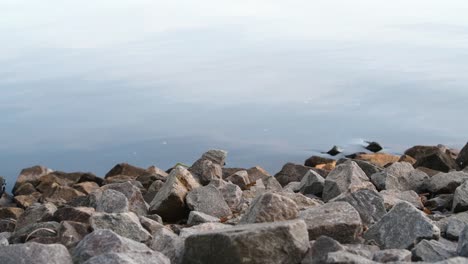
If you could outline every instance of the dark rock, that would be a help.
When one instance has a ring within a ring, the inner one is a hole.
[[[432,211],[442,211],[451,210],[453,203],[453,199],[454,195],[452,194],[442,194],[428,200],[425,204],[425,207]]]
[[[302,261],[303,264],[319,264],[324,263],[327,259],[329,253],[339,251],[347,249],[337,241],[329,237],[325,236],[321,236],[316,239],[314,243],[312,243],[311,247],[307,253],[306,257]]]
[[[14,194],[17,195],[29,195],[35,192],[37,192],[36,188],[31,184],[31,183],[27,182],[21,185],[15,190]]]
[[[0,219],[12,219],[16,220],[23,214],[24,210],[20,208],[14,207],[0,207]]]
[[[73,263],[70,255],[67,249],[62,245],[57,244],[51,245],[45,245],[37,243],[28,243],[24,244],[12,245],[0,247],[0,263],[5,264],[18,264],[22,263],[47,264],[71,264]]]
[[[426,146],[416,145],[418,146],[414,146],[404,152],[404,154],[412,157],[417,160],[424,157],[435,153],[442,150],[439,146]]]
[[[52,170],[42,166],[36,166],[28,168],[22,170],[16,181],[15,185],[13,189],[13,193],[15,193],[15,190],[19,188],[22,184],[26,183],[30,183],[33,185],[37,185],[39,178],[52,172],[54,172]]]
[[[222,168],[222,179],[224,179],[239,171],[246,170],[245,168]]]
[[[412,256],[411,251],[404,249],[387,249],[385,250],[380,250],[376,252],[374,252],[372,260],[373,260],[380,263],[397,262],[411,262],[411,260]]]
[[[82,173],[77,183],[78,184],[88,182],[93,182],[97,184],[98,186],[102,186],[104,181],[104,179],[95,175],[91,173]]]
[[[184,240],[175,234],[170,230],[166,228],[162,228],[157,230],[157,231],[153,233],[153,238],[150,243],[150,248],[156,251],[160,252],[166,256],[170,259],[171,263],[180,263],[182,259],[184,250]]]
[[[366,141],[366,142],[368,145],[364,148],[370,151],[375,153],[381,151],[383,148],[382,147],[379,143],[375,142],[370,142]]]
[[[145,175],[147,175],[149,172],[145,169],[133,166],[129,164],[125,163],[120,163],[113,167],[105,176],[106,179],[110,177],[116,176],[119,175],[124,175],[129,176],[135,179],[140,176]]]
[[[386,249],[410,249],[417,243],[423,239],[438,239],[440,235],[440,229],[428,218],[424,214],[409,203],[405,202],[400,202],[393,207],[381,220],[369,228],[364,234],[364,238],[368,241],[376,244],[380,247]]]
[[[464,169],[468,164],[468,142],[462,149],[459,154],[457,158],[456,157],[456,162],[458,166],[462,169]]]
[[[468,173],[462,172],[457,172],[453,171],[448,173],[439,173],[431,177],[428,188],[432,193],[440,194],[445,193],[450,193],[448,194],[454,193],[455,189],[468,179]]]
[[[333,146],[332,149],[329,150],[329,151],[322,153],[324,154],[328,154],[332,156],[335,156],[343,152],[343,149],[337,146]]]
[[[144,198],[147,203],[151,203],[154,198],[159,191],[161,189],[165,182],[160,180],[156,180],[150,185],[146,193],[144,194]]]
[[[53,216],[57,209],[56,205],[49,203],[45,203],[47,204],[38,204],[31,206],[25,210],[23,214],[18,218],[16,226],[19,230],[20,229],[30,224],[36,223],[39,222],[49,221],[53,219]]]
[[[458,169],[458,167],[454,159],[449,155],[444,152],[440,151],[436,152],[426,156],[420,157],[414,165],[415,168],[420,167],[424,167],[435,170],[443,172],[448,172],[452,170]]]
[[[420,261],[434,262],[438,261],[442,261],[457,256],[457,244],[449,241],[444,241],[444,242],[433,240],[423,240],[417,244],[412,251],[413,260]]]
[[[253,223],[272,222],[288,220],[295,219],[298,214],[298,207],[294,201],[286,197],[279,194],[271,193],[264,193],[254,199],[240,221],[240,223],[246,224],[247,223]]]
[[[136,241],[143,242],[149,240],[151,237],[150,233],[142,226],[139,220],[138,216],[131,212],[127,213],[118,213],[114,214],[104,213],[97,213],[93,215],[90,219],[90,224],[94,230],[104,229],[108,229],[113,231],[119,235]]]
[[[453,212],[457,213],[458,212],[467,211],[468,209],[468,183],[466,180],[463,184],[456,188],[453,198],[453,204],[452,208]]]
[[[82,223],[70,221],[64,221],[60,223],[60,226],[58,230],[58,242],[63,245],[64,245],[68,248],[72,248],[87,235],[90,231],[89,225]]]
[[[6,219],[0,219],[0,231],[1,233],[6,232],[13,232],[16,228],[16,223],[15,219],[11,219],[10,218]]]
[[[186,197],[186,202],[189,209],[201,212],[213,216],[220,218],[223,218],[231,215],[232,213],[228,205],[225,201],[220,191],[215,187],[211,185],[206,186],[197,188],[189,192]]]
[[[453,240],[459,240],[459,236],[467,224],[467,223],[455,218],[449,220],[446,227],[445,234],[446,238]]]
[[[258,180],[266,178],[271,176],[266,170],[259,166],[254,166],[256,167],[249,168],[247,171],[251,183],[255,182]]]
[[[183,260],[183,264],[200,263],[270,263],[295,264],[300,262],[303,258],[309,247],[309,243],[306,233],[306,226],[304,222],[299,220],[292,221],[243,225],[230,228],[196,234],[187,238],[185,242],[185,252]]]
[[[55,212],[52,218],[58,222],[67,221],[81,222],[79,223],[82,223],[89,224],[89,220],[91,216],[95,213],[95,209],[91,207],[78,207],[65,206],[58,208]]]
[[[286,163],[283,167],[280,172],[279,172],[274,176],[283,187],[287,185],[288,183],[296,181],[300,182],[309,170],[313,170],[320,174],[322,176],[324,176],[319,169],[291,163]]]
[[[310,169],[302,179],[299,186],[298,187],[300,193],[305,194],[312,194],[317,196],[321,196],[323,191],[325,180],[324,178],[314,171]]]
[[[50,221],[46,222],[32,223],[24,227],[15,229],[10,239],[10,243],[14,244],[19,243],[24,243],[31,240],[35,238],[44,238],[57,237],[58,231],[60,224],[57,222]]]
[[[326,164],[330,164],[335,162],[337,162],[333,159],[317,156],[312,156],[305,160],[304,165],[310,167],[315,167],[318,165]]]
[[[249,184],[250,184],[250,179],[249,179],[247,171],[243,170],[235,173],[226,178],[225,180],[237,185],[238,186],[242,189],[240,190],[245,190],[247,189]]]

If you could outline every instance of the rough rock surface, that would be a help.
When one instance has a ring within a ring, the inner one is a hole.
[[[198,211],[206,214],[220,218],[226,217],[231,215],[232,213],[229,207],[221,193],[217,188],[211,185],[208,185],[203,187],[197,188],[189,192],[186,197],[186,201],[187,205],[190,210]]]
[[[396,162],[386,168],[381,172],[372,175],[371,179],[375,186],[380,190],[389,190],[393,189],[401,191],[405,191],[412,190],[417,192],[421,192],[427,188],[427,183],[429,180],[429,176],[423,172],[419,170],[415,170],[411,164],[406,162]]]
[[[204,223],[216,222],[220,222],[220,219],[216,217],[200,212],[195,211],[191,211],[188,218],[187,223],[189,225],[196,225]]]
[[[139,220],[138,216],[131,212],[127,213],[119,213],[115,214],[103,213],[97,213],[93,215],[90,219],[90,224],[94,230],[104,229],[108,229],[113,231],[119,235],[125,237],[132,239],[136,241],[148,241],[151,237],[150,233],[142,226]]]
[[[394,207],[396,204],[404,201],[408,202],[414,206],[419,209],[423,209],[423,204],[421,200],[421,199],[416,192],[412,191],[406,191],[402,192],[397,190],[385,190],[380,192],[384,200],[385,208],[386,206],[387,211]]]
[[[283,187],[287,185],[287,184],[291,182],[296,181],[300,182],[304,176],[308,171],[312,169],[312,170],[317,171],[317,169],[310,167],[297,164],[290,163],[286,163],[282,168],[280,172],[279,172],[274,176]]]
[[[444,193],[454,193],[455,189],[468,179],[468,173],[462,172],[457,172],[453,171],[448,173],[439,173],[431,177],[428,188],[430,192],[439,194]]]
[[[148,252],[136,253],[108,253],[97,256],[90,259],[83,264],[145,264],[169,264],[171,263],[169,259],[161,253],[153,251],[146,251]]]
[[[40,264],[73,264],[72,259],[66,247],[62,245],[57,244],[49,245],[45,245],[37,243],[32,242],[32,243],[10,245],[8,246],[0,246],[0,263],[5,264],[25,264],[29,263]]]
[[[458,212],[467,211],[468,209],[468,183],[466,180],[463,184],[456,188],[453,198],[453,204],[452,209],[455,213]]]
[[[182,259],[184,248],[184,239],[180,237],[175,234],[170,230],[166,228],[162,228],[153,233],[153,238],[149,245],[151,249],[162,253],[170,259],[172,263],[180,263]]]
[[[253,223],[272,222],[288,220],[295,219],[298,214],[298,208],[295,202],[289,198],[286,197],[279,194],[271,193],[264,193],[255,198],[252,202],[242,218],[241,217],[240,223],[246,224],[247,223]]]
[[[325,180],[324,178],[314,171],[310,169],[302,179],[299,186],[297,187],[300,193],[305,194],[311,194],[319,196],[321,196],[323,191]]]
[[[141,192],[139,188],[133,185],[129,182],[122,183],[117,183],[105,185],[100,189],[105,190],[114,190],[124,194],[128,201],[129,211],[133,212],[139,215],[146,215],[148,210],[145,201]]]
[[[417,244],[412,251],[413,259],[419,261],[425,261],[429,262],[442,261],[457,256],[457,244],[452,242],[448,241],[441,242],[436,240],[423,240]]]

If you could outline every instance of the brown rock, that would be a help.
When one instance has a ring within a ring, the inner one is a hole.
[[[266,178],[271,176],[266,170],[259,166],[254,166],[256,167],[249,168],[247,171],[250,181],[251,182],[255,182],[258,180]]]
[[[310,167],[316,167],[319,165],[336,164],[336,161],[333,159],[328,158],[324,157],[316,156],[312,156],[305,160],[304,165]]]
[[[17,220],[21,215],[24,211],[23,209],[15,207],[2,207],[4,208],[0,208],[0,219],[13,219]]]
[[[36,192],[29,195],[23,195],[15,196],[14,198],[15,204],[16,202],[18,206],[22,208],[26,208],[37,202],[38,202],[42,195],[41,193],[37,192]]]
[[[242,190],[246,190],[247,189],[249,184],[250,184],[250,180],[247,171],[243,170],[244,171],[239,171],[226,178],[225,180],[233,183],[234,184],[238,185]]]
[[[417,160],[425,156],[427,156],[439,151],[440,150],[442,149],[437,146],[426,146],[418,145],[410,148],[405,151],[404,154],[412,157],[416,160]]]
[[[222,168],[222,178],[224,179],[239,171],[245,170],[247,169],[241,168]]]
[[[100,186],[102,186],[104,181],[104,179],[95,175],[91,173],[81,173],[81,175],[78,181],[78,183],[91,182],[93,182]]]
[[[115,166],[105,175],[105,179],[115,176],[119,175],[123,175],[130,176],[131,178],[135,179],[140,176],[145,175],[149,173],[148,171],[142,168],[136,167],[126,163],[120,163]]]
[[[52,202],[58,205],[60,204],[64,204],[76,198],[76,197],[85,196],[85,194],[78,191],[71,187],[65,186],[52,185],[50,189],[45,190],[43,194],[43,199],[46,201]]]
[[[406,162],[412,164],[412,165],[416,163],[416,159],[415,159],[412,157],[408,155],[402,155],[398,161],[399,162]]]
[[[387,164],[397,162],[400,158],[399,156],[383,153],[359,153],[353,158],[355,159],[367,161],[372,163],[378,166],[384,167]]]
[[[53,218],[58,222],[67,221],[79,222],[87,224],[89,224],[89,220],[91,216],[95,213],[95,209],[91,207],[75,207],[65,206],[58,209],[57,210],[54,214]]]
[[[39,178],[44,175],[48,174],[52,172],[52,170],[42,166],[36,166],[28,168],[22,170],[19,175],[13,189],[13,193],[15,193],[15,190],[21,185],[28,182],[34,185],[37,184]]]
[[[298,181],[296,182],[300,182],[305,175],[309,170],[312,170],[316,172],[325,178],[327,176],[328,172],[323,170],[306,166],[290,163],[286,163],[283,167],[280,172],[279,172],[274,176],[283,187],[287,185],[288,183]]]
[[[87,234],[91,232],[89,225],[84,223],[69,221],[62,221],[58,230],[58,242],[63,245],[70,249],[77,245]]]
[[[33,193],[37,191],[31,183],[28,182],[21,185],[15,190],[14,194],[17,195],[28,195]]]
[[[80,192],[84,193],[85,194],[89,194],[98,189],[99,189],[99,185],[95,182],[89,181],[85,182],[83,182],[73,185],[73,188]]]
[[[0,233],[7,232],[13,232],[15,230],[16,226],[16,221],[13,219],[0,219]]]
[[[17,228],[20,229],[28,225],[38,222],[48,221],[52,220],[53,216],[57,209],[56,205],[49,203],[45,203],[47,204],[36,204],[27,208],[24,212],[25,213],[21,214],[17,221]]]

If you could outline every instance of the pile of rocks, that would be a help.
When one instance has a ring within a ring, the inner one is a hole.
[[[150,264],[155,263],[227,263],[404,263],[414,261],[437,263],[468,263],[468,197],[468,171],[463,171],[468,162],[468,145],[458,153],[443,146],[417,146],[407,150],[402,157],[383,153],[357,153],[346,159],[334,160],[321,157],[309,157],[304,165],[288,163],[274,177],[260,167],[246,168],[225,168],[226,151],[209,150],[189,168],[178,165],[166,171],[153,167],[145,169],[119,163],[102,178],[89,173],[65,173],[38,166],[22,170],[14,187],[12,196],[2,195],[0,211],[0,263],[84,263],[88,264],[107,263]]]

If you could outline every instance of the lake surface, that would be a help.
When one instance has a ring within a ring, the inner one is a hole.
[[[230,1],[101,1],[86,4],[80,1],[49,0],[36,2],[17,0],[2,0],[0,7],[0,174],[6,177],[10,188],[22,168],[38,164],[65,171],[90,171],[102,176],[117,163],[125,162],[144,167],[155,165],[165,169],[178,162],[191,163],[208,149],[219,148],[229,150],[228,166],[261,166],[275,174],[286,161],[302,162],[308,157],[337,144],[349,151],[361,150],[362,140],[378,140],[391,152],[398,153],[415,144],[443,144],[460,149],[468,140],[468,124],[464,118],[468,110],[468,5],[465,1],[401,1],[301,1]]]

